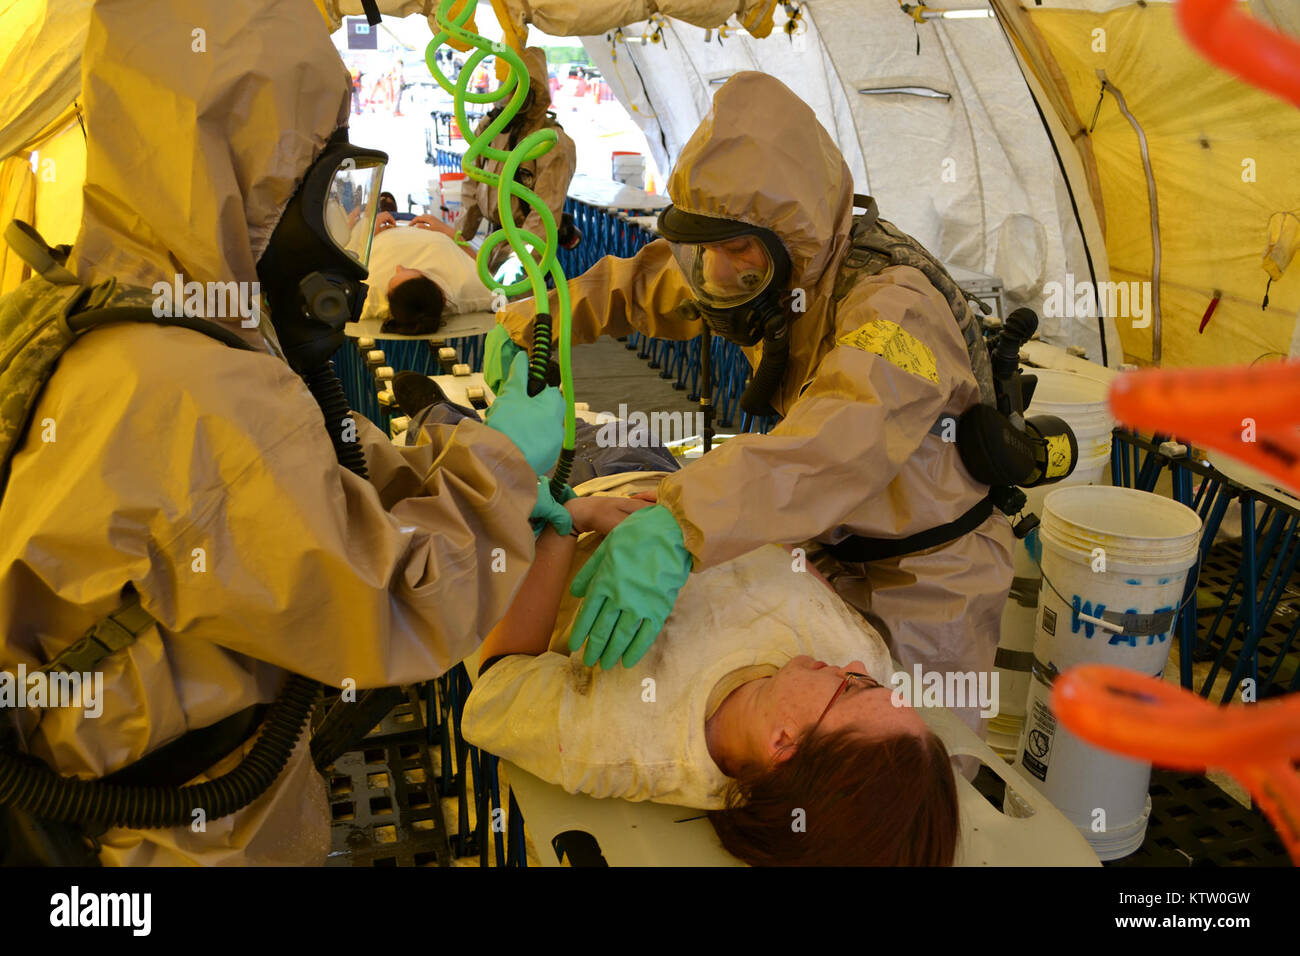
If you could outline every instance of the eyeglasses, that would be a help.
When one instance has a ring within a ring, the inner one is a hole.
[[[804,736],[804,740],[815,731],[832,707],[847,689],[851,683],[856,683],[868,690],[886,687],[869,675],[857,672],[846,672],[840,685],[817,720]],[[787,744],[780,749],[783,750],[787,749],[794,744]]]
[[[869,675],[856,672],[846,672],[843,681],[812,728],[809,733],[814,732],[834,704],[852,683],[857,683],[868,689],[882,688],[884,686]]]

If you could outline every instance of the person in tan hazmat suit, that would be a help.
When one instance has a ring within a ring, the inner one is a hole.
[[[569,186],[576,169],[576,145],[550,113],[551,99],[545,50],[530,46],[521,53],[529,75],[529,90],[523,107],[507,128],[493,138],[491,146],[507,152],[536,130],[548,128],[556,130],[557,142],[539,158],[521,163],[516,176],[517,182],[536,193],[551,212],[557,228],[562,230],[563,211]],[[473,239],[485,218],[493,229],[501,228],[497,189],[485,183],[466,178],[462,187],[462,211],[456,223],[457,234],[466,241]],[[540,214],[520,198],[515,198],[513,212],[515,224],[544,240],[545,233]],[[494,272],[511,253],[509,245],[503,242],[493,248],[489,258],[489,269]],[[499,114],[494,109],[482,118],[474,132],[481,134]],[[487,172],[499,175],[503,165],[500,161],[483,159],[480,163]],[[562,233],[559,237],[561,245],[572,244],[572,238]]]
[[[122,604],[124,586],[132,586],[151,621],[132,642],[101,660],[99,708],[18,709],[25,750],[62,774],[88,780],[115,774],[187,734],[276,697],[290,672],[336,687],[373,688],[432,680],[472,652],[506,609],[532,558],[540,472],[560,451],[562,401],[553,387],[530,399],[518,388],[497,422],[431,428],[427,445],[398,449],[359,415],[350,419],[370,480],[341,466],[314,396],[281,354],[299,277],[335,266],[291,251],[276,258],[301,270],[282,281],[267,270],[284,221],[301,211],[327,150],[345,150],[350,83],[319,12],[309,0],[180,0],[167,4],[98,0],[91,14],[82,78],[87,154],[82,222],[69,258],[0,299],[0,333],[39,310],[66,311],[80,289],[93,287],[92,304],[155,304],[163,285],[236,281],[266,293],[271,313],[212,320],[254,348],[244,351],[189,329],[125,320],[88,331],[66,349],[31,411],[32,425],[17,443],[0,507],[0,671],[45,665]],[[104,864],[323,864],[331,843],[325,786],[303,735],[270,788],[234,814],[155,829],[112,826],[98,835]],[[209,780],[237,765],[255,741],[250,735],[192,782]],[[336,186],[380,154],[354,149],[338,166]],[[327,285],[317,304],[337,302],[338,290]],[[377,180],[364,206],[373,222]],[[206,34],[206,50],[194,49],[196,27]]]
[[[585,664],[633,666],[655,639],[689,571],[713,567],[766,544],[820,543],[818,563],[840,593],[877,627],[910,677],[917,662],[928,672],[987,672],[992,670],[1001,613],[1012,580],[1011,529],[961,463],[956,446],[935,428],[942,413],[960,414],[981,399],[966,339],[949,303],[919,269],[901,264],[855,275],[846,264],[855,202],[850,173],[835,143],[808,106],[771,75],[742,71],[718,89],[712,109],[684,147],[668,182],[672,204],[659,218],[659,238],[628,259],[607,257],[570,283],[573,343],[636,332],[678,340],[698,335],[700,315],[713,331],[744,346],[764,401],[782,418],[769,434],[741,434],[661,481],[657,506],[635,513],[612,532],[572,587],[585,601],[569,637],[573,651],[586,642]],[[507,306],[490,338],[484,369],[490,370],[530,340],[536,303],[528,299]],[[955,522],[957,532],[923,550],[909,549],[903,539]],[[982,736],[979,702],[967,699],[956,713]],[[855,560],[855,542],[889,555]]]

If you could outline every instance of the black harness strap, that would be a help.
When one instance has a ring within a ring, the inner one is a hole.
[[[228,756],[252,736],[261,724],[269,705],[257,704],[246,708],[209,726],[189,731],[175,740],[127,766],[102,778],[103,782],[123,785],[180,787]]]
[[[973,531],[993,513],[994,503],[990,497],[986,497],[954,521],[903,538],[891,539],[851,536],[836,544],[826,546],[826,551],[839,561],[846,563],[859,563],[877,561],[927,550],[953,541]]]

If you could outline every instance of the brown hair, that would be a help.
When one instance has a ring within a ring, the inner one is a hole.
[[[726,850],[751,865],[845,865],[868,866],[909,865],[952,865],[958,835],[958,804],[953,772],[944,743],[934,734],[865,738],[853,727],[805,737],[792,757],[770,768],[738,777],[726,791],[726,809],[710,811],[709,817]]]
[[[381,331],[403,334],[417,335],[434,333],[441,327],[445,301],[444,291],[432,280],[422,275],[407,279],[399,283],[388,296],[390,318],[381,327]]]

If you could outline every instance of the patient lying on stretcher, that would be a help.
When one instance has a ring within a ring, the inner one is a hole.
[[[881,637],[813,572],[785,550],[772,545],[690,577],[661,636],[635,669],[584,667],[581,652],[570,654],[565,640],[580,603],[567,592],[572,578],[611,527],[648,502],[627,496],[654,490],[661,475],[625,474],[588,481],[568,506],[581,540],[546,530],[539,539],[535,562],[510,609],[482,646],[480,676],[464,710],[463,733],[469,741],[570,792],[705,808],[727,851],[752,864],[946,865],[952,863],[958,830],[956,788],[947,752],[914,710],[892,702],[890,657]]]

